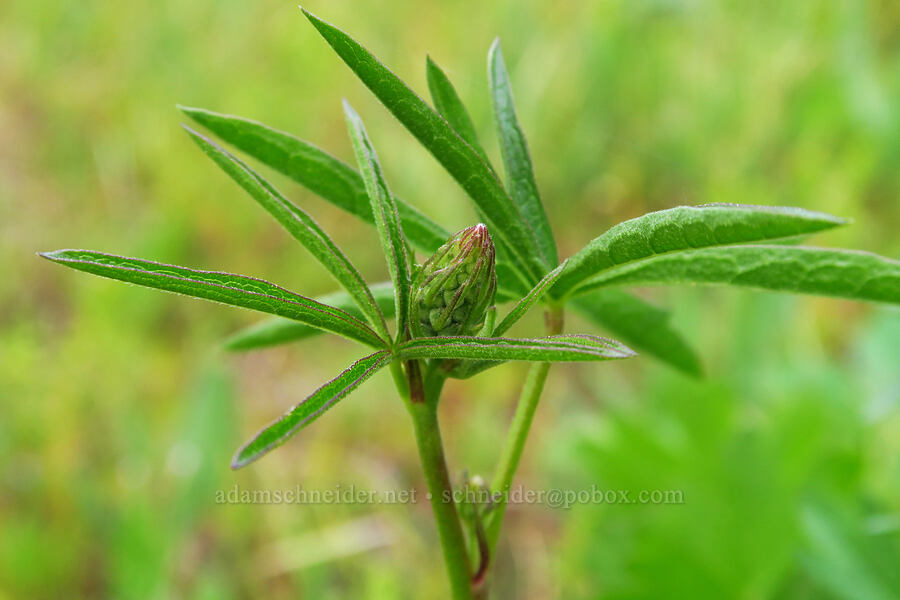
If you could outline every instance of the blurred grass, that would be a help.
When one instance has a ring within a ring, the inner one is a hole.
[[[421,482],[406,416],[384,376],[279,452],[245,472],[228,472],[230,452],[248,435],[357,356],[356,350],[336,339],[242,356],[225,356],[216,344],[255,315],[75,275],[35,259],[34,251],[79,246],[261,276],[311,296],[332,289],[319,267],[201,155],[179,129],[176,102],[239,114],[288,130],[350,160],[339,99],[346,95],[365,118],[394,190],[453,229],[474,219],[459,189],[366,92],[288,2],[223,1],[108,3],[7,0],[0,11],[0,409],[0,598],[441,597],[444,583],[427,506],[231,506],[214,504],[214,492],[232,487],[410,489]],[[898,598],[900,483],[900,327],[896,310],[840,301],[699,289],[654,292],[699,347],[710,377],[692,382],[644,358],[622,366],[554,368],[519,480],[529,487],[679,488],[687,495],[681,506],[577,506],[566,512],[532,505],[512,510],[498,576],[507,598]],[[783,3],[657,1],[436,3],[396,0],[387,5],[331,1],[306,6],[359,38],[422,93],[427,52],[451,75],[495,159],[483,59],[492,37],[501,36],[541,187],[564,257],[616,221],[680,203],[733,202],[798,205],[854,218],[854,225],[815,240],[900,257],[900,121],[900,7],[887,0]],[[488,474],[525,367],[511,364],[467,383],[450,384],[443,415],[453,466]],[[310,210],[373,281],[386,277],[373,230],[346,218],[304,191],[274,175],[276,183]],[[317,542],[330,550],[319,563],[283,549]]]

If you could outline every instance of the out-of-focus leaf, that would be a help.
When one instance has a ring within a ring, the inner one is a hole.
[[[522,318],[532,306],[542,298],[545,292],[549,289],[562,273],[565,266],[565,262],[549,273],[511,309],[504,318],[494,329],[492,333],[493,338],[501,336],[513,326],[518,320]]]
[[[610,268],[657,255],[701,248],[762,241],[813,233],[844,224],[844,220],[826,214],[795,208],[718,204],[693,207],[679,207],[651,213],[620,223],[596,238],[570,259],[567,268],[550,292],[553,297],[562,297],[590,278]]]
[[[234,334],[225,342],[224,347],[228,350],[237,352],[253,350],[296,341],[321,334],[321,330],[299,322],[279,317],[274,317],[252,325]],[[337,292],[314,298],[317,302],[338,308],[362,320],[362,314],[351,297],[345,292]],[[386,317],[392,318],[394,310],[394,300],[393,287],[390,282],[383,282],[370,286],[374,299]]]
[[[408,246],[401,226],[397,208],[386,184],[378,158],[359,116],[349,104],[344,100],[344,109],[353,146],[372,206],[383,252],[387,261],[395,293],[395,314],[397,321],[397,335],[400,340],[406,335],[408,326],[411,277]]]
[[[700,362],[695,352],[684,339],[669,323],[669,313],[619,289],[600,289],[571,299],[570,304],[574,309],[642,353],[653,356],[678,369],[695,376],[699,376],[703,373]]]
[[[335,333],[377,348],[387,345],[368,325],[344,311],[320,303],[260,279],[226,273],[196,270],[144,260],[81,250],[59,250],[40,254],[44,258],[72,268],[100,276],[249,309],[293,319],[321,329]]]
[[[528,224],[534,232],[540,250],[550,265],[559,263],[556,245],[551,228],[538,191],[526,138],[517,118],[510,81],[500,47],[499,38],[491,46],[488,56],[488,75],[491,91],[496,126],[507,179],[507,187],[513,200]]]
[[[531,339],[499,338],[485,338],[470,336],[454,336],[417,338],[399,345],[396,349],[397,358],[402,360],[431,358],[446,359],[466,359],[519,360],[549,362],[596,361],[627,358],[636,355],[629,348],[612,340],[588,335],[561,335]]]
[[[857,251],[774,245],[740,245],[687,251],[656,256],[610,269],[592,280],[584,289],[609,285],[647,285],[692,283],[727,284],[768,290],[831,296],[900,304],[900,262],[869,253]]]
[[[365,184],[359,173],[348,165],[315,146],[287,133],[269,127],[256,121],[195,108],[180,106],[181,110],[196,122],[214,133],[223,140],[263,163],[289,177],[336,206],[356,216],[367,223],[374,224],[371,207],[365,188]],[[395,198],[404,231],[412,245],[418,250],[430,254],[446,241],[450,233],[407,203]]]
[[[393,73],[361,45],[339,29],[304,10],[305,15],[341,58],[394,115],[444,167],[459,183],[482,212],[493,234],[511,250],[513,262],[529,279],[532,284],[540,280],[550,267],[539,254],[535,235],[492,171],[473,148],[463,140],[450,125]]]
[[[363,277],[335,243],[307,213],[292,203],[247,165],[205,137],[185,126],[186,131],[204,152],[235,181],[243,188],[322,264],[347,291],[359,307],[364,316],[382,337],[389,337],[384,317]]]
[[[379,351],[356,362],[339,375],[322,386],[280,418],[262,430],[236,453],[230,466],[234,469],[244,467],[287,441],[301,429],[308,425],[378,371],[393,360],[389,351]]]
[[[880,539],[876,536],[860,534],[852,519],[837,508],[822,502],[813,502],[802,508],[801,521],[806,543],[800,557],[800,563],[809,577],[835,598],[843,600],[888,600],[897,598],[900,593],[900,579],[897,575],[898,546],[893,539]]]

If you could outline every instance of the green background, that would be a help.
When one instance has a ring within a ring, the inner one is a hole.
[[[290,1],[55,2],[48,0],[6,0],[0,14],[0,598],[442,598],[444,575],[428,505],[221,505],[215,492],[233,489],[422,489],[409,420],[383,373],[278,452],[239,473],[227,469],[232,451],[251,434],[359,356],[359,347],[331,337],[241,356],[223,353],[219,342],[257,315],[83,276],[39,260],[34,251],[79,247],[258,276],[311,296],[333,290],[324,271],[181,133],[176,102],[258,119],[353,160],[339,102],[346,96],[365,119],[393,190],[453,230],[476,220],[461,190],[352,76]],[[698,382],[644,357],[622,363],[553,367],[518,480],[529,489],[682,490],[683,505],[516,506],[510,513],[499,552],[497,598],[806,598],[887,599],[900,597],[900,322],[897,309],[844,301],[708,288],[641,291],[642,295],[673,310],[673,320],[698,349],[708,374]],[[425,92],[424,56],[429,53],[452,77],[493,157],[499,160],[490,120],[484,56],[493,38],[500,35],[540,186],[564,257],[619,220],[680,204],[727,202],[801,206],[855,219],[854,225],[816,237],[815,243],[900,255],[900,4],[886,0],[720,2],[623,0],[595,2],[322,2],[306,6],[363,42],[421,94]],[[448,388],[441,412],[453,469],[489,475],[526,366],[513,363]],[[288,196],[307,208],[373,282],[387,278],[375,231],[268,171]],[[513,333],[537,333],[539,322],[531,317]],[[572,317],[569,331],[594,329]]]

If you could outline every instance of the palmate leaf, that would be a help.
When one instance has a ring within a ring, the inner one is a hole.
[[[361,310],[364,316],[382,337],[389,338],[384,317],[363,277],[333,241],[307,213],[292,203],[262,177],[241,161],[202,135],[185,126],[185,130],[205,153],[267,211],[324,266],[349,293]]]
[[[650,355],[674,367],[691,375],[698,376],[702,375],[702,369],[696,353],[676,330],[669,323],[670,313],[616,288],[597,290],[571,298],[569,305],[583,315],[643,354]]]
[[[610,269],[591,280],[584,290],[607,285],[633,285],[689,283],[727,284],[768,290],[823,295],[900,304],[900,262],[866,252],[776,245],[740,245],[694,250],[657,256]]]
[[[555,240],[538,191],[531,160],[525,136],[517,118],[510,81],[500,47],[499,38],[491,46],[488,56],[488,74],[495,119],[506,175],[508,189],[513,200],[534,232],[539,248],[550,265],[554,265],[559,262]]]
[[[516,360],[547,362],[567,362],[596,361],[628,358],[635,355],[629,348],[612,340],[588,335],[561,335],[532,339],[498,338],[486,338],[470,336],[454,336],[417,338],[399,345],[396,349],[396,357],[403,360],[418,359],[486,359],[499,361]]]
[[[404,83],[362,46],[342,31],[304,10],[305,15],[341,58],[388,109],[444,167],[464,189],[483,214],[492,234],[511,250],[513,263],[534,284],[549,270],[549,266],[535,250],[538,246],[533,232],[493,172],[474,149],[462,139],[450,125]]]
[[[252,325],[234,334],[223,345],[228,351],[241,352],[268,347],[305,339],[322,333],[322,330],[292,320],[275,317]],[[346,292],[341,291],[314,298],[317,302],[338,308],[360,319],[365,318],[354,301]],[[393,287],[390,282],[383,282],[369,286],[374,298],[385,317],[392,318],[394,310],[394,298]]]
[[[368,325],[346,312],[299,295],[260,279],[225,273],[196,270],[139,259],[81,250],[59,250],[40,254],[44,258],[78,270],[113,279],[214,301],[293,319],[323,330],[335,333],[377,348],[383,348],[387,344]]]
[[[411,279],[411,273],[407,243],[401,227],[396,205],[384,179],[379,161],[359,115],[345,100],[344,109],[353,146],[372,206],[372,210],[384,254],[387,261],[395,293],[395,315],[397,319],[397,335],[400,340],[407,334],[408,326]]]
[[[374,219],[362,176],[353,168],[316,147],[287,133],[276,130],[255,121],[196,108],[179,106],[184,113],[225,141],[272,168],[284,174],[333,204],[374,226]],[[404,233],[412,246],[428,256],[448,240],[451,233],[394,195]],[[529,285],[522,285],[520,276],[498,249],[498,291],[502,290],[505,298],[515,298],[528,289]]]
[[[287,176],[329,202],[370,224],[374,224],[371,206],[362,177],[355,169],[317,147],[291,135],[251,120],[195,108],[180,106],[181,110],[193,120],[214,133],[223,140],[277,171]],[[447,240],[451,233],[402,200],[395,198],[404,231],[413,247],[430,255]]]
[[[693,207],[678,207],[647,214],[616,225],[592,241],[569,260],[567,268],[550,292],[552,297],[561,298],[590,278],[612,267],[657,255],[701,248],[771,240],[812,233],[843,225],[846,221],[830,215],[796,208],[718,204]]]
[[[356,362],[339,375],[322,386],[276,421],[263,429],[251,440],[238,450],[230,464],[233,469],[244,467],[287,441],[301,429],[308,425],[378,371],[393,360],[389,351],[379,351]]]

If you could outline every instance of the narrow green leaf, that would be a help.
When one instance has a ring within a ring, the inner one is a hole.
[[[900,580],[897,576],[897,566],[900,562],[900,548],[897,543],[897,513],[873,514],[874,507],[862,510],[850,503],[837,502],[833,499],[818,497],[808,499],[798,512],[798,527],[802,548],[797,557],[798,567],[811,584],[809,589],[818,590],[817,597],[839,600],[895,600],[900,597]],[[888,523],[888,530],[878,530],[872,526],[879,521]]]
[[[344,287],[359,307],[364,316],[382,337],[389,338],[384,317],[361,274],[333,241],[307,213],[292,203],[248,166],[204,136],[185,126],[185,130],[205,153],[267,211],[327,269],[339,284]]]
[[[302,340],[322,333],[320,330],[302,323],[278,317],[273,317],[253,324],[240,330],[228,338],[223,345],[226,350],[233,352],[243,352],[271,347]],[[393,303],[393,296],[390,301]]]
[[[258,311],[297,320],[317,328],[336,333],[374,347],[383,348],[387,343],[362,321],[343,311],[317,302],[260,279],[218,272],[202,271],[138,259],[81,250],[59,250],[40,254],[45,258],[72,268],[100,276]]]
[[[322,386],[280,418],[262,430],[251,440],[238,450],[231,463],[231,469],[239,469],[251,463],[282,444],[292,437],[301,429],[308,425],[378,371],[393,360],[389,351],[379,351],[356,362],[339,375]]]
[[[366,185],[383,251],[387,261],[395,293],[395,315],[397,319],[397,331],[398,339],[402,339],[408,332],[409,302],[411,275],[407,245],[401,226],[396,205],[384,179],[381,167],[374,149],[358,114],[345,100],[343,104],[349,131],[360,170]]]
[[[252,325],[236,333],[227,340],[224,345],[227,350],[238,352],[262,348],[301,340],[321,334],[321,330],[285,318],[275,317]],[[386,318],[393,318],[395,309],[393,287],[390,282],[383,282],[369,286],[376,300]],[[319,302],[336,307],[362,319],[362,315],[349,295],[343,291],[315,298]],[[513,300],[513,296],[498,290],[497,302]]]
[[[336,206],[374,226],[374,219],[363,179],[356,170],[314,146],[295,137],[252,120],[181,106],[180,110],[225,141],[304,186]],[[433,254],[452,234],[426,217],[413,207],[395,196],[404,233],[412,246],[427,255]],[[497,249],[498,293],[501,289],[506,297],[516,298],[529,289],[529,284],[522,284],[522,276],[511,265],[499,244]]]
[[[350,166],[315,146],[287,133],[269,127],[256,121],[195,108],[180,106],[181,110],[194,121],[213,132],[223,140],[277,171],[287,176],[329,202],[370,224],[375,224],[362,176]],[[395,197],[404,231],[412,245],[417,249],[428,254],[432,253],[450,236],[450,232],[428,218],[415,208]]]
[[[426,69],[429,89],[437,110],[448,122],[451,126],[481,157],[490,170],[494,172],[487,156],[477,137],[475,129],[468,112],[445,73],[428,56]],[[501,238],[497,237],[495,243],[497,262],[498,285],[512,292],[514,297],[527,292],[531,286],[531,281],[512,266],[510,257],[512,253]],[[489,219],[476,204],[475,209],[481,221],[488,223]]]
[[[688,251],[657,256],[611,269],[591,280],[591,286],[690,283],[728,284],[769,290],[842,297],[900,304],[900,262],[866,252],[776,245],[742,245]]]
[[[702,368],[695,352],[678,332],[669,323],[670,313],[652,305],[619,289],[600,289],[589,293],[572,298],[570,304],[575,310],[603,328],[643,354],[651,355],[668,364],[693,376],[702,376]]]
[[[540,249],[550,265],[559,263],[556,245],[550,225],[538,191],[526,138],[517,118],[510,81],[500,47],[499,38],[493,42],[488,55],[488,74],[495,119],[507,180],[507,187],[513,200],[534,232]]]
[[[429,56],[426,62],[426,71],[428,78],[428,85],[435,107],[465,142],[472,146],[492,172],[495,172],[478,138],[469,113],[457,94],[453,85],[441,69]],[[531,282],[510,264],[511,251],[507,249],[505,242],[499,237],[494,241],[497,252],[497,284],[512,292],[514,297],[524,294],[531,286]],[[488,218],[476,204],[475,210],[480,220],[487,222]]]
[[[695,207],[684,206],[655,212],[618,224],[596,238],[570,259],[565,272],[550,291],[552,297],[561,298],[587,279],[613,267],[657,255],[707,247],[721,246],[775,239],[813,233],[847,223],[831,215],[796,208],[741,205],[714,204]]]
[[[496,338],[484,338],[472,336],[457,336],[418,338],[399,345],[396,350],[396,358],[402,360],[436,358],[441,359],[467,359],[520,360],[550,362],[575,361],[595,361],[627,358],[635,355],[633,351],[616,341],[589,335],[563,335],[532,339]]]
[[[444,167],[457,181],[483,213],[492,233],[511,250],[514,263],[534,284],[550,269],[541,258],[535,236],[495,175],[474,149],[462,139],[450,125],[404,83],[362,46],[341,30],[323,21],[304,9],[304,13],[317,30],[342,59],[395,116]]]
[[[521,299],[495,328],[492,333],[492,337],[500,337],[507,331],[520,319],[524,316],[531,307],[543,297],[545,293],[561,275],[565,267],[565,262],[549,273],[531,290]]]
[[[234,334],[223,345],[228,351],[240,352],[263,348],[297,341],[320,334],[322,330],[291,320],[278,317],[273,317],[250,326]],[[345,292],[337,292],[314,298],[318,302],[340,309],[360,319],[364,318],[353,299]],[[369,286],[377,304],[387,318],[393,317],[394,308],[394,297],[392,284],[383,282]]]
[[[472,119],[449,79],[441,68],[428,56],[426,60],[426,69],[427,81],[432,100],[438,113],[443,116],[460,137],[474,149],[490,168],[490,163],[486,153],[480,143]]]

